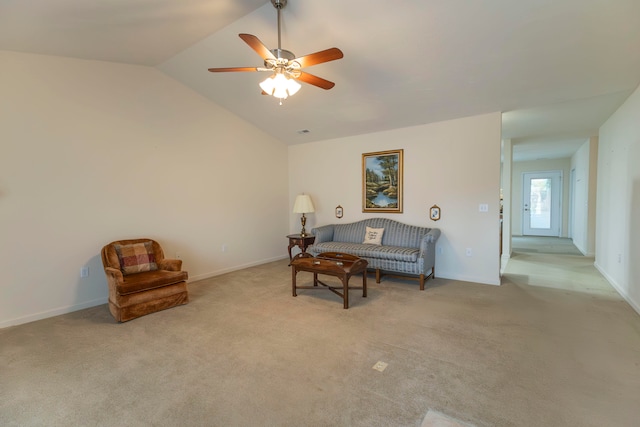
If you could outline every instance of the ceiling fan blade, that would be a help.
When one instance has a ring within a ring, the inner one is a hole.
[[[253,67],[230,67],[226,68],[209,68],[208,71],[213,72],[251,72],[267,70],[268,69]]]
[[[343,53],[339,48],[332,48],[321,51],[300,57],[292,60],[299,63],[301,68],[312,66],[318,64],[327,62],[343,58]]]
[[[276,59],[272,52],[255,36],[250,34],[246,34],[242,33],[244,34],[239,34],[239,37],[246,43],[257,53],[265,60],[270,59],[274,60]]]
[[[334,87],[335,83],[305,72],[301,72],[297,79],[309,84],[319,87],[323,89],[328,90]]]

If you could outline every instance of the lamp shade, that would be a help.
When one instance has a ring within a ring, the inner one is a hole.
[[[311,199],[309,195],[303,194],[297,196],[294,205],[293,209],[293,213],[310,213],[314,212],[314,207]]]

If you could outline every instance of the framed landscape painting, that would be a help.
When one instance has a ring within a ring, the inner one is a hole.
[[[403,177],[403,149],[378,152],[366,153],[362,154],[363,192],[363,212],[398,213],[402,213]]]

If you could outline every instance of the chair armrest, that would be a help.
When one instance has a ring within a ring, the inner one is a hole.
[[[107,278],[107,282],[115,286],[115,285],[123,283],[123,274],[121,270],[111,267],[104,267],[104,270]]]
[[[182,264],[182,260],[178,259],[169,259],[165,258],[157,262],[157,265],[159,270],[175,271],[181,271]]]
[[[333,240],[334,228],[333,224],[326,225],[312,229],[312,233],[315,237],[314,244],[316,244],[324,242],[328,242]]]

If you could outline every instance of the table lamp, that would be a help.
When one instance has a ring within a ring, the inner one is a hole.
[[[293,213],[301,213],[302,215],[301,220],[302,228],[300,233],[303,237],[307,235],[305,228],[306,220],[305,213],[314,213],[314,207],[310,196],[305,194],[297,195],[294,205],[293,209]]]

